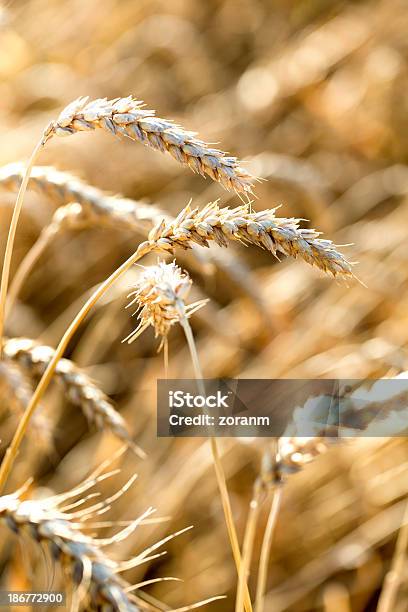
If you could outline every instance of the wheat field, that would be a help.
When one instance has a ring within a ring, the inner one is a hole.
[[[405,612],[408,608],[408,491],[407,392],[393,399],[386,407],[400,422],[400,434],[381,438],[372,433],[331,445],[324,437],[238,438],[158,438],[156,430],[156,380],[163,378],[234,378],[257,379],[408,379],[408,178],[407,157],[408,11],[404,0],[319,1],[215,0],[103,0],[27,0],[0,3],[0,252],[2,272],[0,306],[0,591],[65,591],[66,604],[43,609],[138,611],[207,609],[216,612]]]

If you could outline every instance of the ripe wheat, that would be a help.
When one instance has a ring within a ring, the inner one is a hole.
[[[228,240],[236,240],[248,245],[254,245],[267,250],[276,256],[280,253],[295,258],[301,258],[308,263],[334,276],[353,277],[352,266],[336,248],[334,244],[329,240],[319,238],[320,233],[313,229],[299,228],[299,219],[289,218],[279,218],[275,216],[275,209],[253,212],[249,204],[245,204],[232,209],[219,207],[218,202],[207,204],[202,210],[186,206],[171,224],[164,220],[149,233],[149,241],[162,251],[173,251],[176,246],[188,249],[195,243],[207,247],[209,241],[214,240],[219,246],[228,246]]]
[[[100,128],[117,135],[125,136],[133,140],[137,140],[150,147],[163,152],[167,151],[179,162],[188,166],[194,171],[204,176],[207,175],[227,189],[239,193],[248,193],[252,191],[253,179],[249,173],[240,166],[238,160],[196,138],[195,133],[187,131],[170,121],[155,117],[154,111],[143,108],[143,103],[130,97],[111,100],[101,99],[89,101],[88,97],[81,97],[69,104],[61,113],[58,118],[49,125],[44,134],[43,143],[53,136],[66,136],[82,131],[89,131]]]
[[[88,184],[67,172],[59,171],[52,167],[35,166],[31,171],[29,187],[39,194],[45,196],[60,207],[70,203],[78,203],[81,207],[82,213],[86,218],[102,225],[121,228],[145,234],[146,229],[166,215],[165,211],[154,205],[142,203],[133,199],[108,195],[99,189]],[[25,166],[19,162],[0,167],[0,185],[2,189],[15,193],[20,187],[25,171]]]
[[[69,509],[82,505],[87,498],[71,503],[67,502],[88,490],[98,482],[98,477],[85,482],[69,493],[39,500],[22,500],[22,495],[25,491],[21,490],[13,494],[0,497],[0,517],[11,530],[21,537],[25,536],[37,544],[41,544],[48,550],[52,561],[59,562],[70,577],[73,588],[78,590],[72,597],[78,596],[85,609],[92,611],[98,610],[136,612],[141,611],[135,599],[125,591],[129,585],[117,575],[121,570],[121,564],[108,557],[102,550],[102,546],[119,541],[134,530],[141,521],[142,517],[108,540],[97,539],[83,533],[87,527],[85,522],[109,506],[109,502],[120,495],[116,494],[109,499],[84,509],[68,512]]]
[[[186,305],[185,301],[190,291],[192,284],[190,277],[185,273],[173,262],[168,264],[159,261],[157,265],[146,267],[138,280],[136,287],[129,295],[132,299],[128,306],[130,307],[136,304],[139,321],[139,326],[124,340],[131,344],[151,324],[155,331],[155,337],[161,337],[161,342],[159,347],[160,351],[170,330],[173,325],[190,316],[205,304],[208,300],[202,300]]]

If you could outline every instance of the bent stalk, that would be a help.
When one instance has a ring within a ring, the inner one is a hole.
[[[17,227],[23,204],[24,196],[26,191],[32,168],[38,153],[44,142],[44,135],[34,149],[27,163],[25,173],[18,192],[8,234],[3,264],[0,291],[0,358],[2,355],[2,350],[5,319],[5,311],[11,264],[12,255]]]

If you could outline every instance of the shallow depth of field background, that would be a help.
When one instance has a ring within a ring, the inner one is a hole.
[[[282,205],[278,215],[303,217],[339,244],[354,244],[345,248],[362,283],[340,284],[299,262],[288,260],[279,263],[263,251],[234,247],[224,255],[246,265],[241,282],[209,267],[204,273],[192,268],[196,295],[211,297],[211,303],[191,319],[205,376],[354,378],[392,376],[408,369],[408,223],[407,6],[404,0],[363,1],[171,0],[34,0],[0,5],[0,165],[26,159],[45,125],[78,95],[113,98],[133,94],[164,117],[171,118],[246,161],[247,168],[266,180],[256,185],[256,209]],[[233,611],[236,578],[208,447],[204,440],[156,439],[155,380],[162,372],[162,360],[151,330],[130,346],[121,343],[135,322],[124,308],[129,287],[138,273],[136,268],[97,306],[70,346],[69,356],[85,369],[113,399],[149,458],[141,462],[128,453],[117,481],[103,485],[107,494],[136,470],[140,479],[108,516],[117,520],[134,518],[149,506],[158,507],[158,515],[171,517],[168,522],[143,527],[115,549],[121,558],[129,557],[160,537],[193,523],[194,529],[166,546],[168,555],[125,576],[132,582],[165,575],[178,576],[185,582],[154,585],[146,590],[173,608],[218,594],[227,594],[229,599],[212,604],[211,611]],[[408,440],[370,439],[334,448],[287,481],[270,562],[266,611],[374,611],[384,575],[389,566],[407,492]],[[87,294],[134,250],[140,238],[121,231],[92,229],[58,235],[33,272],[8,323],[7,336],[29,336],[54,346]],[[219,197],[223,203],[239,203],[237,197],[144,146],[95,133],[51,140],[36,163],[70,171],[99,188],[157,204],[175,214],[190,200],[200,205]],[[64,402],[57,384],[42,402],[51,437],[44,445],[27,440],[14,473],[13,486],[33,474],[43,487],[59,492],[73,486],[119,445],[111,436],[90,432],[81,413]],[[263,442],[244,443],[227,439],[221,442],[237,527],[242,538],[253,481],[257,476]],[[51,218],[54,204],[29,192],[17,234],[14,269]],[[22,552],[2,527],[0,538],[0,585],[29,586]],[[170,375],[175,378],[193,375],[182,331],[174,329],[170,336]],[[3,249],[15,196],[0,191],[0,245]],[[15,423],[9,414],[2,426],[2,452],[12,434]],[[403,587],[397,612],[408,610],[408,589]],[[37,556],[36,575],[47,574],[45,559]],[[254,559],[259,558],[260,530]],[[7,409],[0,395],[1,412]]]

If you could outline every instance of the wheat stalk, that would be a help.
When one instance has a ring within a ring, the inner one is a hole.
[[[308,438],[295,435],[291,437],[283,436],[273,442],[273,452],[268,451],[264,453],[262,464],[262,481],[271,492],[272,496],[267,522],[262,541],[257,581],[255,604],[255,612],[263,612],[265,603],[265,595],[267,582],[268,568],[273,539],[282,501],[284,477],[288,475],[299,471],[314,459],[328,450],[331,439],[317,436]]]
[[[57,209],[53,216],[51,223],[43,228],[37,240],[26,254],[17,269],[12,279],[8,293],[6,308],[6,317],[14,306],[24,284],[37,262],[51,243],[55,235],[62,229],[73,229],[77,230],[87,226],[87,217],[80,204],[68,204]]]
[[[407,501],[393,557],[390,568],[385,577],[383,586],[378,603],[377,612],[392,612],[396,609],[398,590],[404,579],[404,570],[407,561],[408,543],[408,501]]]
[[[245,585],[247,585],[252,557],[254,542],[260,509],[261,496],[262,492],[262,486],[261,479],[257,478],[254,484],[252,498],[249,505],[249,509],[248,518],[246,524],[242,548],[242,560],[239,573],[236,599],[235,612],[242,612],[244,608]]]
[[[336,248],[334,244],[329,240],[319,238],[319,231],[299,227],[300,220],[292,218],[279,218],[275,216],[276,209],[254,212],[249,203],[232,209],[228,207],[220,208],[217,202],[207,204],[202,210],[189,206],[185,207],[174,221],[169,223],[164,220],[149,232],[149,241],[164,251],[173,251],[176,246],[186,249],[191,248],[194,243],[207,247],[209,241],[214,241],[220,246],[227,246],[230,240],[239,241],[247,245],[253,245],[268,250],[277,257],[279,253],[295,258],[301,258],[309,264],[335,276],[346,277],[353,277],[352,266]]]
[[[244,537],[241,571],[239,575],[235,612],[243,612],[243,587],[248,577],[252,555],[255,532],[259,515],[262,496],[265,492],[272,494],[266,527],[263,535],[259,563],[254,612],[263,612],[265,603],[265,595],[269,562],[272,544],[282,500],[284,478],[288,475],[299,471],[314,459],[327,451],[332,439],[317,436],[307,438],[295,435],[290,437],[284,436],[273,440],[272,447],[270,443],[263,453],[260,474],[254,484],[253,492]],[[290,425],[296,434],[296,422]],[[306,404],[306,409],[311,411],[311,406]]]
[[[132,440],[125,421],[116,410],[108,398],[86,374],[71,361],[67,359],[60,359],[57,364],[55,372],[57,379],[61,381],[64,388],[66,397],[75,405],[80,407],[89,422],[101,430],[107,429],[131,447],[140,457],[145,457],[144,452],[139,449]],[[36,379],[43,375],[54,355],[55,351],[50,347],[42,345],[30,339],[24,338],[15,338],[4,341],[4,354],[7,358],[20,364]]]
[[[98,301],[102,297],[118,278],[119,278],[135,263],[144,256],[153,250],[153,246],[147,242],[140,244],[136,252],[132,255],[103,282],[98,287],[87,300],[66,330],[57,347],[52,358],[49,363],[35,390],[30,402],[18,425],[12,441],[7,450],[0,467],[0,491],[2,490],[8,477],[18,452],[20,446],[31,418],[39,402],[43,396],[51,381],[59,361],[62,357],[71,339],[83,320]]]
[[[272,501],[262,543],[259,566],[255,604],[255,612],[263,612],[264,608],[265,595],[268,565],[272,545],[272,541],[276,525],[281,503],[283,489],[279,486],[273,493]]]
[[[36,145],[27,163],[24,175],[19,188],[7,238],[2,270],[0,285],[0,359],[2,355],[2,347],[6,302],[10,273],[12,255],[17,227],[23,204],[24,195],[26,191],[31,171],[38,153],[45,142],[43,136]]]
[[[245,612],[252,612],[252,604],[244,570],[242,567],[242,561],[236,529],[225,474],[220,455],[216,438],[210,437],[209,439],[213,462],[227,529],[232,552],[237,571],[238,577],[242,576],[241,580],[242,586],[242,599]],[[187,316],[181,318],[180,323],[183,327],[190,352],[191,357],[197,382],[197,387],[200,394],[205,396],[205,388],[203,382],[203,376],[196,348],[192,331]]]
[[[243,601],[244,585],[247,580],[249,575],[258,521],[262,503],[265,499],[266,495],[271,491],[274,479],[272,476],[273,472],[272,468],[273,462],[271,461],[272,455],[269,443],[268,446],[264,451],[262,458],[260,472],[254,483],[253,488],[252,497],[249,506],[248,518],[247,518],[244,536],[242,552],[242,562],[237,591],[235,611],[242,612],[243,606]],[[267,563],[269,557],[264,555],[260,563],[260,573],[265,572]]]
[[[180,163],[187,165],[195,172],[205,175],[222,184],[226,189],[240,193],[247,193],[252,191],[253,179],[249,173],[240,166],[238,160],[196,138],[195,134],[186,130],[170,121],[155,117],[154,111],[143,108],[143,103],[131,97],[110,100],[100,99],[89,101],[89,97],[81,97],[71,103],[62,111],[57,120],[52,122],[43,134],[46,141],[53,136],[67,136],[82,131],[90,131],[99,128],[114,134],[128,137],[160,151],[169,153]]]
[[[11,282],[7,298],[6,315],[11,311],[17,299],[26,280],[37,262],[51,243],[54,237],[60,232],[65,230],[70,231],[83,229],[93,225],[100,227],[120,227],[121,223],[121,215],[113,215],[104,209],[102,214],[97,213],[91,208],[84,204],[76,203],[71,203],[59,207],[55,212],[49,225],[45,226],[42,230],[37,240],[22,260]],[[145,227],[144,234],[147,231]]]

